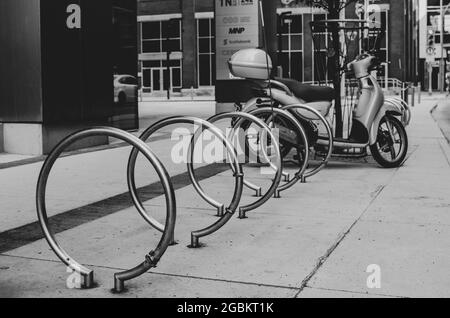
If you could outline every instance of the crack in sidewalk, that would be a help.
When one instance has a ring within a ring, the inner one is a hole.
[[[360,295],[380,297],[397,298],[402,298],[400,299],[407,298],[408,297],[392,295],[381,294],[375,293],[371,294],[360,292],[347,290],[335,289],[324,288],[316,287],[306,287],[307,289],[316,290],[327,291],[334,292],[338,292],[350,294],[355,294]]]
[[[300,289],[297,287],[271,284],[252,282],[241,281],[226,279],[206,277],[203,277],[191,275],[176,274],[160,272],[149,271],[144,274],[147,275],[151,275],[181,278],[196,280],[200,280],[214,282],[252,286],[270,288],[282,289],[294,291],[298,291]],[[17,259],[40,262],[45,262],[57,264],[61,264],[59,260],[52,260],[48,259],[31,257],[11,255],[5,254],[0,254],[0,256]],[[128,269],[124,268],[99,265],[91,264],[82,264],[85,266],[92,268],[107,270],[120,271],[124,271]]]
[[[305,277],[301,284],[299,288],[299,292],[295,296],[295,298],[298,298],[305,288],[313,288],[307,285],[328,259],[335,250],[336,250],[351,231],[367,212],[373,204],[379,197],[384,190],[392,181],[398,172],[402,168],[400,167],[395,170],[395,171],[386,183],[386,184],[380,186],[375,193],[374,197],[370,201],[367,207],[363,211],[362,213],[348,229],[342,234],[340,236],[334,244],[328,249],[324,255],[319,258],[315,266],[309,275]],[[413,154],[417,151],[418,147],[410,153],[405,161],[405,164]]]

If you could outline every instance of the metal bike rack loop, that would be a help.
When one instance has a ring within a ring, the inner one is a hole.
[[[302,180],[309,163],[309,145],[307,136],[304,129],[301,124],[297,121],[293,115],[286,111],[278,108],[266,107],[262,107],[247,112],[255,116],[267,114],[272,115],[272,117],[277,116],[281,117],[289,121],[293,126],[304,143],[305,147],[305,159],[303,165],[299,169],[294,178],[288,182],[280,186],[275,192],[275,198],[280,198],[282,192],[289,189]]]
[[[165,193],[166,203],[166,221],[165,230],[160,241],[155,249],[145,256],[145,261],[131,270],[126,271],[114,274],[114,291],[119,293],[125,291],[125,282],[146,273],[150,269],[156,267],[159,261],[164,254],[171,242],[175,228],[176,216],[176,203],[174,190],[168,174],[163,165],[155,155],[145,143],[136,137],[124,131],[114,128],[102,127],[98,127],[77,132],[66,138],[56,146],[47,158],[40,173],[36,194],[37,212],[40,224],[46,239],[52,249],[62,262],[80,275],[82,279],[80,288],[85,289],[94,288],[94,272],[80,264],[74,259],[63,249],[59,245],[49,227],[46,205],[46,189],[50,173],[54,164],[58,158],[64,151],[68,147],[79,140],[95,136],[105,136],[115,138],[123,141],[135,147],[136,151],[141,152],[152,165],[156,171],[160,180]]]
[[[218,211],[225,211],[220,219],[212,225],[202,230],[191,232],[191,243],[190,247],[195,248],[200,247],[199,239],[214,233],[224,226],[231,218],[234,214],[239,206],[243,190],[243,174],[241,165],[239,163],[237,154],[235,149],[219,129],[207,121],[193,117],[171,117],[160,121],[145,130],[139,138],[145,142],[156,132],[170,125],[187,124],[199,126],[194,133],[195,135],[200,128],[202,132],[209,129],[215,136],[221,140],[231,158],[234,169],[235,186],[233,198],[229,206],[226,209],[224,204],[220,203],[208,196],[199,184],[193,183],[193,185],[198,194],[209,204],[217,208]],[[133,149],[130,155],[127,171],[128,186],[133,201],[140,214],[144,217],[149,224],[159,231],[164,231],[164,226],[149,216],[138,195],[135,180],[135,169],[138,153],[137,149]],[[190,175],[192,181],[193,176]]]
[[[409,104],[400,98],[396,97],[387,97],[389,98],[385,98],[385,103],[399,108],[403,115],[402,116],[402,121],[405,126],[409,126],[410,123],[412,118],[411,108],[410,108]]]
[[[306,119],[311,120],[320,120],[324,125],[327,131],[328,136],[329,148],[326,156],[320,165],[314,169],[310,171],[306,171],[302,177],[302,182],[306,182],[306,179],[311,177],[315,175],[324,169],[328,164],[331,157],[333,153],[333,148],[334,138],[332,129],[329,123],[326,119],[320,112],[313,108],[309,106],[301,104],[295,104],[282,107],[283,110],[295,110],[300,109],[311,113],[318,117],[317,119],[311,118],[306,117]],[[300,116],[304,117],[301,113]]]
[[[206,120],[212,124],[224,119],[239,119],[234,126],[233,129],[231,138],[234,138],[239,131],[238,128],[240,127],[244,120],[252,122],[264,130],[274,143],[275,155],[275,163],[272,163],[269,159],[270,166],[275,172],[275,176],[272,182],[272,185],[264,195],[261,194],[259,199],[255,202],[239,208],[239,218],[246,218],[246,213],[254,210],[261,206],[265,203],[274,195],[280,184],[282,176],[282,161],[279,146],[276,138],[268,126],[263,121],[248,113],[236,112],[231,113],[224,113],[216,115]],[[196,178],[193,163],[193,154],[192,147],[198,139],[198,134],[195,134],[190,145],[190,152],[191,159],[188,164],[188,168],[191,179],[195,187],[202,188]],[[251,189],[261,188],[249,182],[244,178],[244,184]],[[266,159],[268,159],[267,153],[265,152]],[[234,167],[232,167],[233,171]]]

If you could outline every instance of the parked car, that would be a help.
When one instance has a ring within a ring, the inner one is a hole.
[[[138,90],[139,88],[138,81],[135,77],[128,75],[114,75],[114,102],[120,105],[124,105],[131,102],[136,102],[138,95]]]

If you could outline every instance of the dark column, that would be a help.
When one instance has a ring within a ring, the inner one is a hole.
[[[0,5],[0,68],[2,76],[0,83],[0,122],[42,122],[41,90],[41,60],[40,23],[39,0],[1,0]]]
[[[391,62],[389,76],[403,80],[405,79],[405,69],[407,66],[405,59],[405,53],[406,49],[405,44],[405,24],[406,26],[404,11],[404,1],[390,1],[390,11],[389,20],[390,26],[389,30],[390,30],[389,38],[390,44],[389,53],[389,59]]]
[[[265,48],[271,57],[273,62],[274,66],[273,74],[275,74],[277,70],[276,70],[278,63],[278,38],[277,33],[278,29],[277,22],[278,24],[277,13],[277,9],[279,4],[278,1],[268,0],[262,0],[264,14],[265,28],[265,32],[264,36],[266,37],[267,48]],[[266,45],[265,42],[261,44]]]
[[[304,19],[303,23],[304,45],[303,49],[304,59],[304,81],[312,81],[313,77],[313,41],[312,34],[310,30],[310,23],[312,20],[312,15],[308,14],[303,15]]]
[[[186,88],[194,87],[198,87],[197,78],[197,67],[196,30],[195,9],[194,0],[180,0],[182,7],[183,19],[182,24],[183,32],[182,36],[183,44],[183,87]]]
[[[136,76],[136,55],[120,49],[126,40],[120,36],[117,46],[113,44],[115,35],[113,29],[113,0],[1,0],[0,5],[0,33],[2,49],[0,51],[0,67],[5,81],[0,81],[0,120],[3,124],[5,151],[14,153],[38,155],[49,152],[60,140],[76,130],[96,125],[113,125],[112,118],[124,118],[130,123],[129,129],[137,128],[137,118],[131,119],[129,114],[137,114],[137,97],[135,103],[130,102],[117,113],[114,104],[113,65],[117,57],[120,61],[120,71]],[[136,43],[136,33],[132,26],[136,24],[136,4],[130,8],[133,18],[127,27],[131,29],[131,35]],[[100,138],[76,145],[78,147],[107,143],[107,138]],[[114,0],[115,7],[121,7],[121,0]],[[133,59],[127,66],[125,59]]]

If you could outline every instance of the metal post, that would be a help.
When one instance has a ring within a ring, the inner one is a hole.
[[[166,56],[167,65],[166,68],[168,80],[167,89],[167,99],[170,100],[170,94],[172,83],[171,73],[170,68],[170,57],[171,53],[170,46],[170,32],[174,26],[174,21],[176,21],[176,19],[170,19],[168,22],[168,30],[166,40],[167,49]]]
[[[167,59],[166,57],[167,65],[167,74],[168,78],[167,95],[167,99],[170,100],[170,88],[171,84],[170,67],[170,52],[168,49],[167,54]],[[170,38],[167,38],[167,42],[168,46],[170,42],[169,39]]]
[[[388,63],[384,63],[385,65],[385,90],[388,91],[389,87],[389,80],[388,67]]]
[[[419,106],[421,103],[422,97],[421,99],[422,95],[422,87],[420,81],[418,84],[418,102]]]
[[[445,71],[444,66],[445,68],[444,53],[444,40],[445,24],[444,7],[443,0],[440,0],[441,20],[441,34],[440,38],[441,38],[441,49],[440,70],[440,79],[439,77],[441,93],[444,93],[445,81]]]
[[[446,75],[446,71],[444,55],[445,25],[445,15],[448,11],[450,7],[450,2],[444,9],[443,4],[443,0],[441,0],[441,63],[440,67],[442,72],[440,77],[442,81],[441,88],[441,92],[444,93],[445,91]]]
[[[429,87],[428,92],[429,90],[429,95],[431,96],[433,92],[432,87],[432,64],[430,61],[428,64],[429,81]]]
[[[364,21],[368,21],[369,16],[368,12],[369,6],[369,0],[365,0],[364,3]]]

